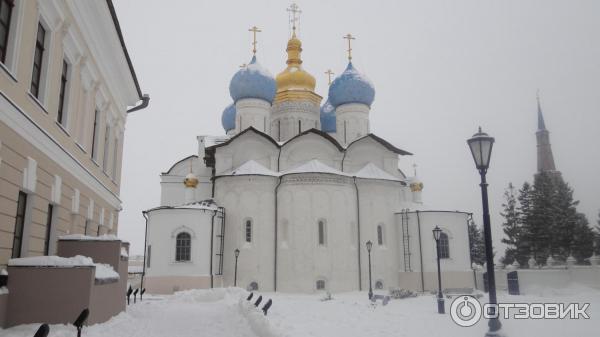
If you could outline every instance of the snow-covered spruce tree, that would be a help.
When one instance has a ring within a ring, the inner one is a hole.
[[[506,265],[513,263],[516,259],[521,265],[525,265],[528,258],[528,250],[523,253],[523,249],[519,247],[521,234],[521,227],[517,205],[517,200],[515,194],[515,188],[510,182],[504,193],[504,202],[502,205],[503,210],[499,214],[504,218],[503,227],[504,237],[502,238],[502,242],[507,245],[504,257],[501,258],[501,262]]]
[[[596,231],[595,235],[596,239],[595,241],[596,245],[596,251],[595,249],[596,254],[600,254],[600,211],[599,209],[597,224],[595,229]]]
[[[587,219],[585,215],[581,213],[576,213],[576,220],[573,231],[573,243],[571,247],[571,251],[573,256],[577,259],[578,263],[584,263],[585,259],[590,257],[593,252],[593,246],[595,237],[594,232],[590,226]]]
[[[529,182],[525,182],[520,190],[519,189],[517,211],[519,218],[519,223],[521,224],[520,233],[517,244],[524,250],[529,250],[528,255],[533,255],[538,263],[545,261],[541,252],[545,249],[545,245],[535,237],[535,225],[533,211],[533,196],[535,192],[533,188]]]
[[[483,233],[482,231],[472,219],[470,219],[468,224],[468,228],[470,251],[471,261],[482,266],[485,262],[485,247]]]

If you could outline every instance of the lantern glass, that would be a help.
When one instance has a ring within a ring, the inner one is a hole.
[[[494,141],[494,138],[489,136],[488,134],[481,131],[481,128],[479,128],[479,132],[474,135],[467,141],[477,168],[485,170],[489,167],[491,157],[491,153]]]
[[[439,241],[441,234],[442,230],[437,226],[433,229],[433,234],[435,241]]]
[[[366,247],[369,252],[370,252],[372,248],[372,244],[373,245],[371,241],[367,241],[366,243]]]
[[[234,253],[236,258],[239,256],[240,252],[240,250],[239,249],[235,249]]]

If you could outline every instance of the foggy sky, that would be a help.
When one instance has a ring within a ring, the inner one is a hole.
[[[377,91],[370,115],[371,131],[414,155],[400,157],[400,169],[412,176],[414,162],[424,184],[423,199],[430,208],[471,211],[478,225],[482,223],[479,181],[466,141],[480,126],[496,139],[488,174],[494,241],[502,238],[500,213],[503,193],[509,181],[519,187],[526,181],[532,181],[536,168],[536,89],[540,90],[546,125],[549,130],[556,166],[575,190],[575,198],[581,201],[579,208],[593,225],[597,223],[600,206],[600,31],[600,1],[594,1],[406,1],[304,1],[297,2],[303,12],[300,19],[299,36],[303,44],[303,67],[317,78],[317,93],[327,99],[327,78],[324,71],[330,67],[338,76],[347,65],[345,33],[356,35],[353,45],[353,65],[371,79]],[[183,157],[197,153],[196,135],[222,135],[221,112],[231,101],[228,90],[229,81],[242,63],[248,63],[252,55],[250,26],[259,26],[258,61],[275,75],[285,68],[286,44],[289,37],[287,1],[264,0],[246,1],[184,1],[114,0],[127,46],[143,91],[152,97],[147,109],[130,114],[126,126],[121,195],[124,209],[120,216],[119,236],[131,242],[133,253],[143,253],[144,220],[140,211],[160,205],[159,175]]]

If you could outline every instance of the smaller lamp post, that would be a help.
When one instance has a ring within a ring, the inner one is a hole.
[[[433,234],[436,244],[437,261],[438,279],[438,294],[437,298],[438,308],[438,314],[445,314],[445,307],[444,300],[442,292],[441,283],[440,257],[440,244],[439,242],[442,231],[437,225],[433,230]]]
[[[372,285],[371,268],[371,252],[373,243],[370,240],[366,242],[366,247],[368,252],[369,272],[369,294],[368,292],[369,299],[372,299],[373,295]]]
[[[237,273],[238,259],[240,252],[239,248],[234,250],[235,260],[234,277],[234,287],[237,286]]]

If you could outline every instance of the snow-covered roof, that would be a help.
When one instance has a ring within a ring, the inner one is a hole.
[[[69,235],[60,236],[58,240],[69,241],[121,241],[118,237],[112,234],[106,234],[99,236],[89,236],[81,234],[73,234]]]
[[[39,256],[19,258],[10,259],[8,263],[9,266],[33,266],[56,267],[72,267],[93,266],[94,264],[92,259],[88,257],[77,255],[77,256],[68,258],[55,256]]]
[[[283,175],[287,174],[308,173],[323,173],[334,174],[344,176],[353,176],[349,174],[330,167],[324,164],[316,159],[314,159],[294,168],[286,171],[282,173]]]
[[[126,248],[125,247],[121,247],[121,249],[120,256],[122,257],[126,257],[128,258],[129,256]]]
[[[206,200],[194,202],[176,206],[161,206],[146,210],[145,212],[150,212],[155,210],[168,209],[194,209],[203,210],[214,211],[218,210],[218,206],[213,199],[206,199]]]
[[[385,180],[400,181],[402,180],[386,172],[381,169],[373,163],[369,163],[353,175],[359,178],[376,179]]]
[[[249,160],[237,168],[229,172],[221,175],[235,176],[244,175],[259,175],[274,176],[278,176],[279,174],[265,167],[259,163],[253,160]]]
[[[119,275],[113,268],[113,267],[107,264],[95,263],[96,268],[95,273],[95,279],[98,280],[118,280],[120,276]]]
[[[205,147],[209,147],[223,143],[228,141],[231,138],[228,136],[204,136],[204,141]]]

